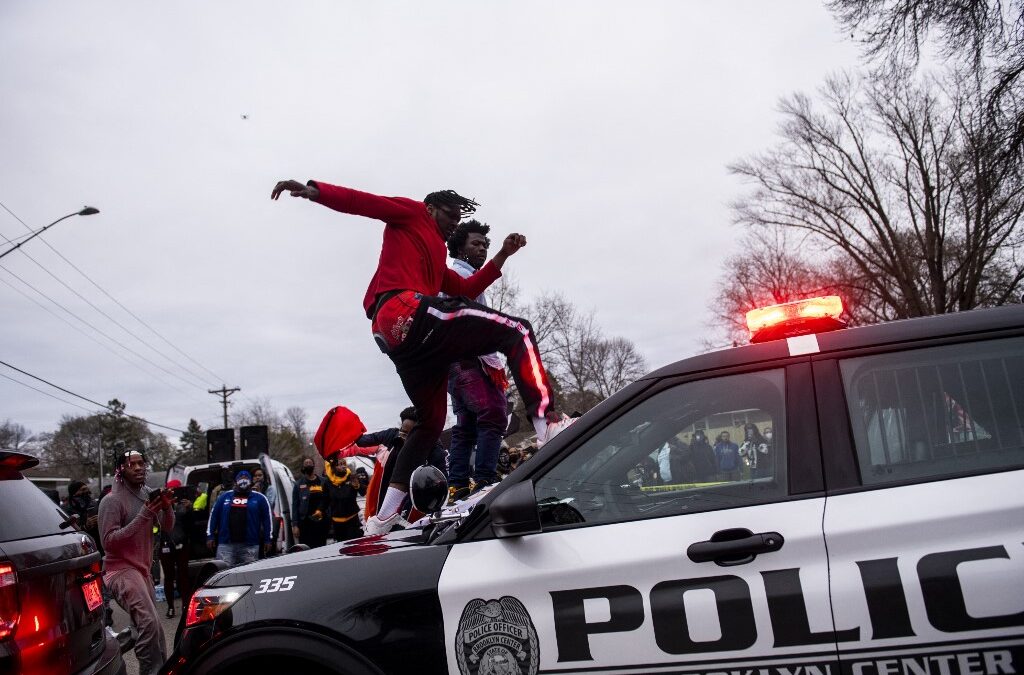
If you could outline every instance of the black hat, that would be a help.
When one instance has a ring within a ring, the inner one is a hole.
[[[73,480],[68,483],[68,496],[71,497],[76,495],[77,493],[85,484],[83,481]]]

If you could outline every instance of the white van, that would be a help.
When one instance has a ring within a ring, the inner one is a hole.
[[[206,529],[213,500],[213,490],[227,479],[233,480],[234,475],[244,469],[251,473],[258,468],[262,469],[276,494],[271,505],[273,524],[272,549],[271,553],[287,551],[293,544],[291,529],[291,500],[295,478],[287,466],[263,453],[256,459],[242,460],[191,465],[173,464],[167,470],[165,482],[176,479],[193,491],[192,498],[194,503],[202,495],[206,495],[205,508],[195,509],[190,534],[190,564],[212,556],[206,545]]]

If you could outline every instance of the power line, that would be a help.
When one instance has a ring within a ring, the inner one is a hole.
[[[100,403],[82,395],[78,394],[10,364],[4,361],[0,360],[0,364],[65,393],[90,403],[111,412],[117,412],[111,406]],[[157,427],[184,434],[188,433],[183,430],[156,423],[141,417],[121,412],[126,417],[140,421],[148,425]]]
[[[67,400],[51,393],[24,382],[18,380],[0,372],[0,376],[15,383],[54,399],[81,409],[92,414],[93,410],[72,401]]]
[[[64,323],[126,363],[136,368],[144,374],[188,397],[197,402],[203,402],[196,397],[149,371],[127,357],[122,353],[117,351],[63,316],[54,311],[5,279],[0,276],[0,283],[4,284]],[[37,293],[43,293],[19,277],[4,268],[10,274]],[[51,298],[45,298],[56,304],[60,307],[59,303],[55,303]]]
[[[211,382],[204,382],[204,378],[195,372],[159,350],[111,316],[61,279],[25,251],[21,250],[25,256],[62,285],[98,312],[151,350],[203,383],[203,389]],[[128,314],[179,353],[213,376],[215,381],[223,379],[181,350],[125,306],[44,239],[42,243],[50,249],[91,284]],[[0,201],[0,206],[19,222],[27,229],[32,232],[32,228]]]
[[[21,251],[28,259],[80,299],[142,344],[180,368],[181,366],[151,346],[76,290],[57,276],[25,251]],[[190,382],[180,375],[151,360],[132,350],[132,353],[140,358],[144,358],[150,363],[164,372],[178,379],[189,386],[196,386],[195,382]],[[182,369],[193,377],[197,376],[186,369]],[[125,344],[117,343],[125,349],[129,349]],[[201,378],[197,378],[198,382],[202,382]]]
[[[158,364],[118,340],[79,316],[1,264],[0,269],[5,271],[33,291],[61,309],[65,312],[104,337],[137,357],[159,369],[174,375]],[[198,397],[193,397],[191,393],[184,391],[173,384],[153,374],[142,370],[162,383],[189,397],[198,402]],[[187,386],[195,386],[191,383],[183,380]]]

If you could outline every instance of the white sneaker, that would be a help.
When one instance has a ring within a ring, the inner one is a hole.
[[[366,522],[364,526],[364,536],[382,535],[387,533],[397,526],[408,527],[409,523],[401,517],[401,514],[396,512],[387,518],[382,519],[377,515],[371,516]]]
[[[541,447],[559,433],[573,423],[576,420],[562,413],[560,417],[557,421],[548,422],[543,439],[538,436],[537,443],[539,448]]]

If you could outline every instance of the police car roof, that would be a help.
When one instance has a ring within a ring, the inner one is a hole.
[[[1024,305],[1015,304],[996,308],[971,310],[956,313],[893,321],[861,327],[843,329],[816,334],[820,353],[824,353],[849,349],[902,343],[944,337],[1024,327]],[[726,349],[702,354],[682,360],[654,371],[641,379],[650,379],[691,374],[788,358],[790,354],[788,340],[780,339],[767,342]]]

